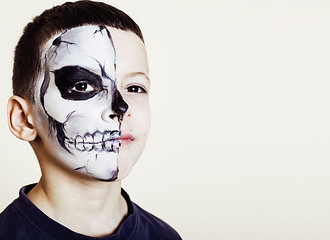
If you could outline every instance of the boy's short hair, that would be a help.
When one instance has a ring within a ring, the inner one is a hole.
[[[41,63],[41,52],[42,46],[55,34],[72,28],[90,24],[97,25],[105,25],[126,31],[133,31],[143,42],[143,36],[139,27],[128,15],[116,8],[104,3],[85,0],[76,2],[68,2],[62,5],[54,7],[45,11],[40,15],[34,18],[24,29],[24,31],[16,47],[15,52],[12,81],[13,83],[13,94],[24,98],[31,102],[34,102],[34,91],[36,80],[42,68]]]

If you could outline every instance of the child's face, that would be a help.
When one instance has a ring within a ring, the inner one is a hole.
[[[36,97],[37,131],[45,149],[50,158],[70,169],[101,180],[112,181],[125,177],[128,173],[142,152],[149,130],[150,120],[148,96],[149,90],[149,84],[146,54],[143,42],[133,33],[105,27],[92,25],[74,28],[58,35],[47,42],[43,48],[42,59],[44,68],[43,73],[38,80],[36,90]]]

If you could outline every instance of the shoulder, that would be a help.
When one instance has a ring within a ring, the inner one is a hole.
[[[10,205],[6,207],[6,209],[2,212],[0,214],[0,239],[6,239],[7,236],[8,238],[9,231],[15,224],[14,225],[15,220],[17,217],[17,213],[14,208],[13,203],[10,204]]]
[[[181,238],[177,232],[168,224],[164,221],[143,209],[137,205],[138,204],[133,203],[134,211],[136,212],[137,216],[137,224],[138,230],[136,231],[140,231],[144,236],[148,236],[151,239],[166,239],[177,240],[181,239]]]
[[[125,199],[127,203],[128,207],[128,216],[122,226],[122,230],[126,232],[127,234],[125,239],[134,240],[140,239],[143,240],[181,240],[181,238],[177,232],[169,225],[164,221],[143,209],[139,206],[133,202],[131,200],[128,194],[122,189],[122,195]]]
[[[33,239],[35,229],[34,228],[20,212],[17,208],[16,203],[15,201],[9,205],[0,215],[0,240],[7,239]],[[32,236],[32,238],[28,237],[26,236]]]
[[[0,240],[8,239],[13,240],[20,240],[22,239],[27,240],[31,239],[35,240],[42,239],[44,240],[49,239],[53,239],[33,222],[29,216],[29,215],[33,214],[33,209],[32,204],[25,203],[28,201],[24,196],[23,191],[29,187],[23,187],[20,191],[20,197],[13,201],[4,211],[0,213]]]

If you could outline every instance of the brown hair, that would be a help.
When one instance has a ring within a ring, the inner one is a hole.
[[[36,79],[41,70],[41,46],[45,43],[55,34],[62,31],[76,27],[89,24],[98,25],[105,25],[126,31],[131,31],[137,35],[143,42],[143,35],[138,25],[126,14],[122,11],[105,3],[84,0],[75,2],[68,2],[62,5],[57,6],[45,11],[40,15],[34,18],[32,22],[28,23],[24,29],[23,33],[16,47],[15,52],[12,81],[13,83],[13,94],[24,98],[30,101],[34,102],[34,91]]]

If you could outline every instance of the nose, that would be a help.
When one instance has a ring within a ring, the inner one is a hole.
[[[124,115],[128,109],[128,105],[124,100],[122,96],[118,90],[116,89],[113,94],[111,106],[113,113],[108,116],[112,119],[114,119],[116,116],[120,122],[121,121],[122,121]]]

